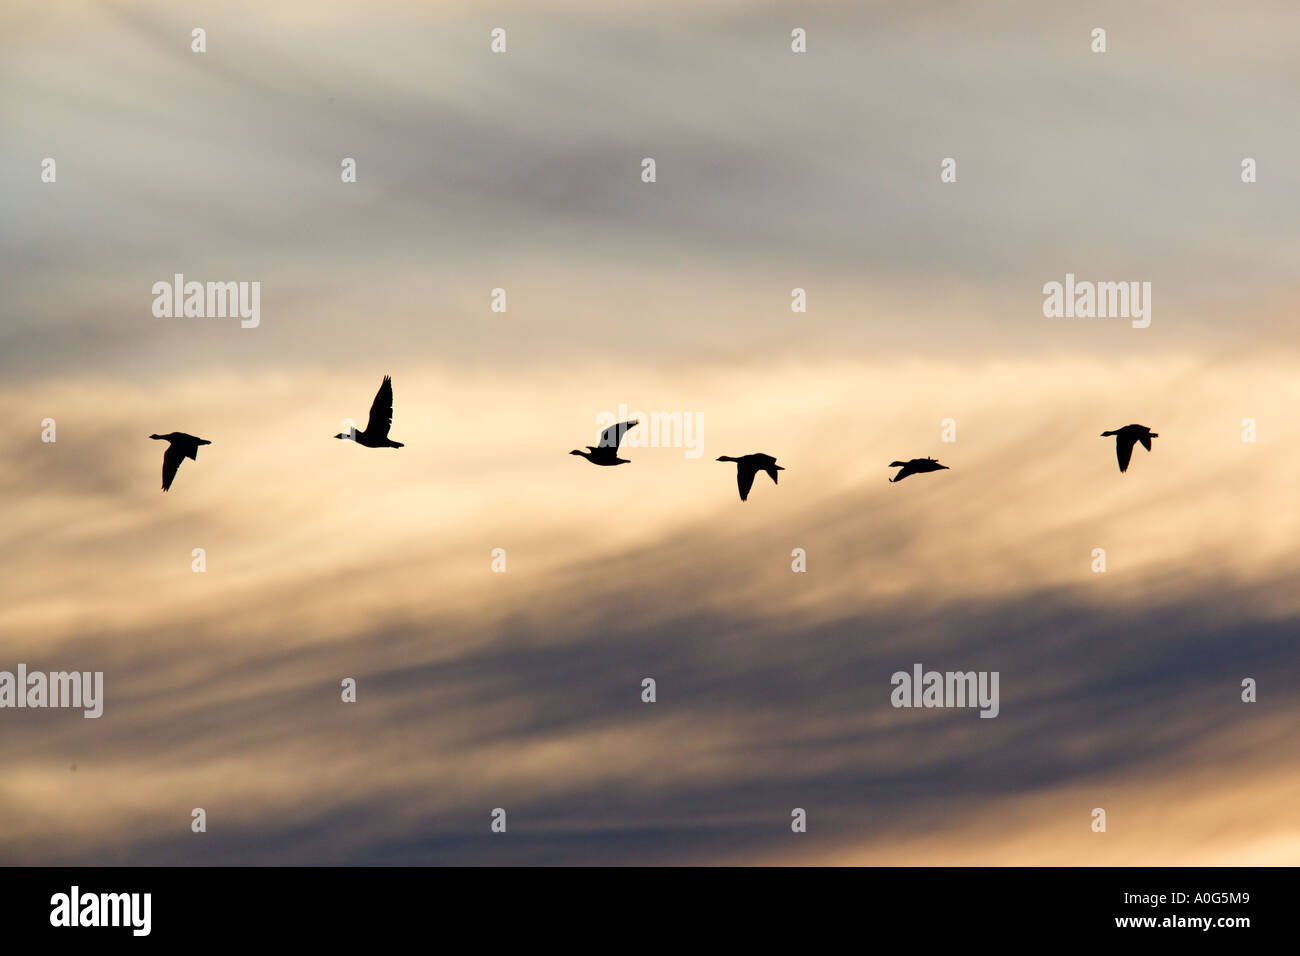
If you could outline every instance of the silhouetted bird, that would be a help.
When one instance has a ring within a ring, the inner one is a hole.
[[[900,467],[901,469],[893,479],[887,479],[891,482],[900,481],[909,476],[915,474],[933,472],[939,470],[948,470],[948,466],[944,466],[931,457],[912,459],[906,462],[900,461],[891,462],[890,467]]]
[[[391,440],[388,436],[393,416],[393,392],[390,376],[385,376],[372,404],[366,428],[362,432],[353,428],[351,433],[340,433],[334,436],[337,439],[350,439],[363,446],[372,448],[385,447],[399,448],[404,447],[403,443]]]
[[[1157,433],[1151,432],[1148,427],[1136,424],[1131,424],[1116,430],[1106,431],[1102,433],[1101,437],[1115,436],[1117,459],[1121,473],[1125,473],[1130,462],[1134,445],[1140,441],[1146,450],[1151,451],[1151,439],[1158,437]]]
[[[186,457],[196,461],[198,446],[211,444],[211,442],[185,433],[174,432],[166,434],[150,434],[151,439],[169,441],[169,447],[164,453],[162,468],[162,490],[165,492],[169,490],[182,461]]]
[[[766,472],[773,480],[774,484],[778,483],[778,472],[786,469],[777,465],[774,457],[761,453],[756,453],[737,458],[723,455],[715,460],[722,462],[735,462],[737,466],[737,483],[741,500],[746,501],[757,472],[761,470]]]
[[[585,446],[589,451],[572,450],[569,454],[584,457],[595,465],[608,466],[619,465],[631,461],[617,457],[618,445],[625,433],[631,428],[638,424],[640,420],[634,420],[610,426],[602,431],[598,446]]]

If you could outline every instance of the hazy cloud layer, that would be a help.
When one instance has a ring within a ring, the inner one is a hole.
[[[1292,725],[1297,715],[1292,480],[1300,463],[1276,414],[1261,415],[1260,442],[1246,445],[1223,397],[1237,395],[1242,412],[1282,407],[1292,385],[1286,363],[1258,361],[1136,368],[1094,362],[797,366],[595,377],[578,383],[538,373],[511,385],[409,366],[395,371],[399,452],[371,451],[331,440],[339,414],[367,404],[374,378],[309,372],[167,383],[165,413],[148,389],[88,380],[51,389],[42,400],[5,394],[21,421],[57,411],[59,442],[0,439],[7,497],[27,504],[0,533],[10,597],[0,614],[9,666],[104,670],[108,699],[99,721],[60,711],[6,711],[0,853],[19,862],[994,862],[1260,861],[1295,839]],[[564,453],[595,438],[594,393],[646,410],[694,407],[706,416],[701,457],[673,448],[630,448],[635,466],[598,471]],[[1001,672],[1001,715],[891,709],[889,675],[912,666]],[[165,497],[156,489],[160,448],[146,431],[184,424],[212,439]],[[1120,477],[1106,438],[1122,406],[1160,424],[1161,438]],[[722,453],[777,453],[789,470],[741,503]],[[936,453],[954,470],[887,485],[893,456]],[[1086,841],[1094,805],[1114,813],[1106,850]],[[806,807],[813,822],[805,843],[787,831],[790,808]],[[1196,789],[1184,811],[1160,814],[1178,780]],[[510,835],[493,839],[486,814],[499,805],[510,812]],[[959,421],[956,444],[937,441],[945,410]],[[189,834],[188,811],[208,810],[209,834]],[[1239,703],[1244,676],[1260,681],[1260,704]],[[359,680],[358,704],[338,701],[342,676]],[[659,703],[639,702],[642,677],[658,680]],[[506,547],[509,571],[490,573],[490,548]],[[790,573],[791,548],[808,551],[808,573]],[[1089,570],[1095,546],[1108,549],[1107,574]],[[207,548],[208,572],[192,573],[190,550]],[[273,409],[273,431],[258,431],[260,409]]]
[[[1188,12],[1180,5],[1104,4],[1064,15],[1039,4],[959,5],[838,4],[778,6],[733,3],[708,6],[538,4],[332,5],[74,6],[76,17],[8,11],[0,111],[5,123],[6,230],[0,235],[6,318],[0,350],[8,375],[89,367],[105,357],[132,371],[186,355],[189,365],[284,364],[287,355],[333,363],[343,354],[377,360],[403,347],[490,369],[594,360],[615,340],[656,361],[734,353],[738,333],[755,346],[818,357],[862,349],[976,354],[1217,346],[1286,331],[1277,312],[1294,298],[1297,239],[1285,213],[1300,199],[1299,132],[1285,121],[1300,85],[1295,47],[1300,11],[1281,2]],[[162,323],[150,316],[150,285],[179,271],[193,278],[262,280],[266,326],[254,337],[225,322]],[[1152,281],[1157,317],[1139,341],[1122,323],[1043,320],[1040,287],[1070,270],[1082,277]],[[514,298],[508,317],[488,313],[488,290],[503,284]],[[811,313],[795,320],[787,308],[791,287],[810,288]],[[1090,54],[1087,31],[1099,23],[1109,29],[1110,53]],[[509,54],[488,52],[490,25],[509,28]],[[788,52],[791,25],[809,30],[809,54]],[[40,159],[58,159],[58,186],[38,181]],[[209,53],[189,53],[189,30],[208,29]],[[1259,183],[1240,183],[1242,157],[1259,160]],[[359,182],[339,183],[342,157],[358,159]],[[657,158],[659,182],[640,183],[641,157]],[[957,158],[958,183],[939,183],[939,161]]]

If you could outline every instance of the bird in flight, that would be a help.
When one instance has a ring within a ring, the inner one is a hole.
[[[363,431],[357,431],[354,426],[350,433],[340,433],[334,436],[337,439],[352,440],[366,447],[377,448],[381,447],[404,448],[403,443],[391,440],[388,436],[393,416],[393,394],[391,378],[386,375],[373,401],[366,427]]]
[[[902,468],[893,479],[887,479],[891,482],[898,482],[911,475],[916,474],[932,472],[939,470],[948,470],[948,466],[944,466],[930,456],[926,458],[916,458],[905,462],[901,461],[893,461],[889,466]]]
[[[164,454],[162,469],[162,490],[165,492],[169,490],[183,459],[187,457],[196,461],[198,446],[211,444],[211,442],[185,433],[173,432],[166,434],[150,434],[151,439],[168,441],[169,445]]]
[[[617,452],[619,443],[626,432],[639,423],[639,419],[612,425],[602,431],[598,446],[585,446],[589,451],[573,450],[569,454],[584,457],[593,464],[604,466],[612,466],[630,462],[630,460],[618,458]]]
[[[1102,432],[1101,437],[1116,436],[1116,451],[1120,472],[1125,473],[1130,463],[1134,444],[1140,441],[1146,450],[1151,451],[1151,439],[1158,437],[1157,433],[1151,432],[1147,426],[1136,424],[1130,424],[1119,429]]]
[[[722,462],[735,462],[737,466],[737,483],[741,500],[746,501],[757,473],[761,470],[767,473],[776,485],[778,481],[778,472],[785,469],[781,466],[777,465],[774,457],[760,452],[739,457],[721,456],[715,460]]]

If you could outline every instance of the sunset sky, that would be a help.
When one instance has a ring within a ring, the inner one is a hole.
[[[1291,3],[1185,4],[654,2],[94,3],[20,1],[0,7],[0,505],[0,669],[104,671],[104,717],[65,710],[0,710],[0,864],[1294,864],[1300,856],[1300,604],[1299,231],[1300,8]],[[630,465],[598,469],[573,456],[618,409],[700,416],[702,448],[624,447]],[[890,707],[891,673],[926,669],[1000,672],[1001,713]],[[151,286],[178,273],[197,281],[260,281],[262,320],[154,317]],[[1150,328],[1119,318],[1044,318],[1044,283],[1080,279],[1152,283]],[[396,451],[331,440],[349,417],[362,425],[383,375],[394,378]],[[174,430],[211,440],[161,493],[159,434]],[[730,455],[772,453],[787,470],[738,501]],[[1133,421],[1160,433],[1121,476],[1107,431]],[[890,461],[930,455],[951,469],[890,485]],[[507,809],[508,833],[489,832],[495,807]],[[807,809],[808,833],[790,832],[794,807]],[[343,157],[357,160],[357,183],[339,181]],[[508,31],[508,52],[489,51],[494,27]],[[793,28],[807,30],[808,53],[790,52]],[[206,29],[207,53],[190,52],[192,28]],[[1092,28],[1107,30],[1107,53],[1090,51]],[[957,182],[939,181],[943,158],[956,158]],[[357,680],[357,703],[339,700],[344,677]],[[1258,703],[1240,701],[1245,677],[1258,681]],[[507,312],[490,311],[492,289],[507,289]]]

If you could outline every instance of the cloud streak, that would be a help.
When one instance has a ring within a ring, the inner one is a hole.
[[[165,423],[151,387],[73,382],[3,399],[26,421],[58,408],[59,442],[3,438],[5,490],[33,505],[0,533],[12,598],[0,613],[9,656],[32,667],[104,670],[108,703],[99,722],[48,712],[7,712],[0,852],[13,862],[352,863],[895,861],[940,860],[939,833],[953,860],[1098,862],[1096,849],[1063,837],[1052,853],[990,830],[997,815],[1018,806],[1053,834],[1100,804],[1147,821],[1172,781],[1222,770],[1198,801],[1274,809],[1290,783],[1263,770],[1296,754],[1284,728],[1296,717],[1292,527],[1287,476],[1300,464],[1267,418],[1257,445],[1242,444],[1237,422],[1211,412],[1229,391],[1275,409],[1291,386],[1288,366],[1257,359],[1203,374],[1193,361],[1134,369],[1084,360],[1056,363],[781,366],[570,380],[541,373],[513,384],[415,369],[395,370],[396,430],[408,447],[389,456],[330,440],[340,416],[369,401],[371,378],[316,372],[169,383]],[[688,461],[678,449],[634,449],[634,465],[602,473],[564,454],[596,429],[590,393],[644,407],[699,408],[707,419],[705,456]],[[980,722],[972,712],[893,711],[888,675],[917,661],[938,669],[989,669],[1002,673],[1002,715]],[[1097,417],[1123,391],[1123,407],[1150,409],[1162,438],[1121,477]],[[157,489],[158,450],[143,435],[175,422],[214,439],[165,499]],[[789,466],[781,482],[737,503],[732,473],[710,459],[760,442]],[[1295,816],[1269,811],[1235,843],[1194,858],[1233,860],[1295,830]],[[909,452],[942,451],[954,470],[891,487],[886,462]],[[1123,829],[1107,861],[1158,860],[1150,821],[1139,835]],[[801,805],[815,820],[805,843],[789,843],[788,812]],[[510,812],[510,837],[491,843],[486,814],[498,805]],[[1262,715],[1237,700],[1243,676],[1260,681]],[[1216,825],[1207,810],[1203,832],[1183,821],[1167,838],[1192,844]],[[958,442],[938,446],[942,410],[958,419]],[[844,419],[870,381],[870,405],[846,434]],[[209,834],[187,832],[193,806],[209,810]],[[358,704],[338,701],[342,676],[359,680]],[[1090,573],[1091,548],[1107,547],[1110,571]],[[266,408],[280,409],[271,429],[243,428]],[[642,677],[658,680],[659,703],[639,702]],[[808,574],[790,573],[791,548],[808,550]],[[508,573],[489,572],[490,548],[508,551]],[[207,547],[209,571],[191,573],[190,550]],[[945,383],[919,403],[910,383]]]

